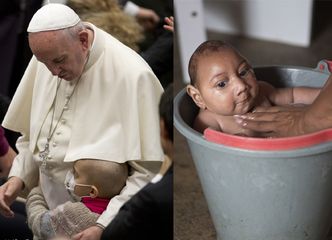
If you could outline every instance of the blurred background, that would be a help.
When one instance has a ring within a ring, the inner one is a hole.
[[[213,0],[174,0],[176,29],[175,34],[174,74],[175,94],[185,87],[189,79],[187,73],[188,60],[193,52],[200,43],[209,39],[218,39],[226,41],[239,50],[249,61],[253,66],[272,65],[286,65],[316,68],[318,62],[323,59],[332,60],[332,19],[331,15],[332,7],[332,1],[325,0]],[[175,151],[174,156],[175,162],[174,196],[174,240],[216,240],[216,234],[210,217],[209,212],[193,162],[185,138],[175,129]]]

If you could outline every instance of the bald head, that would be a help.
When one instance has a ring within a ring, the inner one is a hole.
[[[189,61],[188,70],[190,78],[191,84],[191,85],[195,86],[197,82],[197,73],[199,66],[200,59],[205,56],[208,56],[214,54],[222,54],[223,51],[228,50],[233,51],[239,54],[236,49],[235,49],[229,44],[225,42],[218,40],[208,40],[199,45],[192,55]]]
[[[128,177],[128,167],[126,163],[120,163],[109,161],[98,160],[90,159],[83,159],[75,162],[74,166],[75,174],[75,179],[77,183],[92,185],[98,188],[99,193],[97,197],[107,198],[111,198],[116,195],[118,195],[123,187],[125,186],[126,180]]]

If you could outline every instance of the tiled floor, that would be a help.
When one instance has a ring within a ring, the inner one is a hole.
[[[240,51],[251,62],[253,66],[264,65],[291,65],[298,66],[315,67],[319,60],[326,59],[332,59],[332,31],[331,2],[327,1],[322,1],[315,5],[315,12],[313,24],[313,34],[311,46],[307,48],[291,46],[277,43],[262,41],[240,37],[229,36],[218,33],[208,33],[209,39],[221,39],[230,43]],[[175,129],[175,151],[174,155],[175,165],[174,193],[175,215],[174,239],[179,240],[216,240],[216,235],[208,210],[206,203],[187,144],[184,138]],[[185,86],[181,79],[178,56],[175,53],[175,70],[174,77],[176,93]]]

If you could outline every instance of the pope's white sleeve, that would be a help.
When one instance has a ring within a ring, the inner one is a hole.
[[[37,165],[34,161],[32,155],[32,153],[29,148],[29,142],[27,139],[29,138],[24,135],[20,137],[19,137],[16,143],[16,147],[18,151],[18,155],[15,158],[12,165],[9,175],[9,177],[11,177],[15,176],[20,178],[24,183],[24,189],[22,193],[20,195],[24,197],[28,196],[27,195],[33,187],[37,186],[39,177],[39,169]]]
[[[152,179],[155,174],[155,170],[160,168],[161,162],[151,162],[143,164],[132,161],[130,161],[129,164],[131,166],[131,170],[130,175],[126,182],[126,186],[122,190],[119,195],[116,196],[111,199],[106,209],[97,220],[97,224],[99,224],[105,227],[112,221],[118,212],[122,205],[126,202],[136,193],[146,185]]]

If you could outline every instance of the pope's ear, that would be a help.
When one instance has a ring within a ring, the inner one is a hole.
[[[190,83],[186,88],[188,95],[191,96],[192,99],[199,108],[204,109],[206,108],[206,106],[202,97],[201,96],[201,95],[198,89],[192,85]]]
[[[79,37],[79,39],[83,47],[83,48],[87,50],[89,47],[89,34],[87,30],[83,30],[78,33]]]
[[[89,194],[91,198],[96,198],[99,194],[99,192],[97,188],[93,185],[91,188],[91,190]]]

